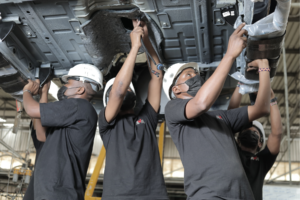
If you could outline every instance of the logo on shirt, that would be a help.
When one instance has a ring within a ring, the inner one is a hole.
[[[217,115],[216,118],[222,120],[224,119],[219,115]]]
[[[143,119],[140,119],[136,121],[136,125],[142,124],[146,124],[145,123]]]
[[[250,160],[259,161],[259,157],[255,156],[250,158],[252,159]]]

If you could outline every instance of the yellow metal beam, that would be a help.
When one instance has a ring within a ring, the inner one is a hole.
[[[164,144],[165,126],[165,122],[162,122],[160,127],[159,134],[159,140],[158,144],[159,148],[159,152],[161,163],[162,166],[163,158]]]
[[[85,194],[85,200],[101,200],[101,197],[93,197],[94,190],[97,183],[100,172],[101,169],[105,159],[106,155],[106,151],[103,144],[100,153],[98,157],[97,162],[95,166],[94,170],[87,187]]]

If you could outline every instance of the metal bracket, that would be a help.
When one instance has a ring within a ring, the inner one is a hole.
[[[157,16],[160,22],[161,27],[164,28],[171,28],[171,23],[169,19],[169,17],[167,13],[160,13],[158,14],[157,15]]]
[[[41,89],[45,83],[46,83],[49,78],[51,79],[51,77],[53,74],[53,67],[51,63],[42,63],[40,66],[39,73],[40,85]]]
[[[82,29],[80,27],[80,22],[76,19],[73,19],[69,20],[69,22],[71,26],[72,27],[74,32],[78,35],[83,33]]]
[[[229,6],[228,6],[221,8],[220,9],[222,17],[226,22],[232,26],[234,26],[234,24],[238,16],[239,16],[236,8],[235,5],[231,5]]]
[[[21,25],[20,27],[25,35],[28,37],[26,38],[36,38],[37,37],[35,33],[31,28],[29,25],[23,25],[25,24]]]
[[[226,23],[222,16],[221,11],[220,9],[214,9],[213,12],[213,20],[214,24],[218,26],[225,25]]]

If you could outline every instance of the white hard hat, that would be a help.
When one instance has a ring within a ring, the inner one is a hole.
[[[255,121],[252,122],[253,126],[259,130],[261,134],[261,136],[263,140],[261,143],[262,143],[262,147],[260,148],[260,152],[261,151],[265,148],[266,144],[265,132],[263,126],[260,122],[255,120]]]
[[[184,69],[188,68],[192,68],[198,72],[198,73],[200,72],[198,64],[194,62],[189,62],[191,63],[178,63],[173,65],[168,68],[164,76],[163,81],[163,89],[165,93],[169,100],[170,100],[172,96],[171,97],[172,90],[171,92],[171,87],[173,83],[175,78],[177,78],[177,77]]]
[[[107,104],[106,99],[106,94],[108,90],[113,84],[115,80],[115,78],[110,79],[106,84],[105,87],[103,94],[103,104],[105,108]],[[136,94],[135,91],[134,87],[133,86],[132,81],[129,86],[133,93]]]
[[[96,66],[89,64],[78,64],[70,69],[67,75],[62,76],[62,80],[65,82],[67,82],[69,77],[83,77],[92,80],[99,85],[100,85],[99,90],[103,89],[103,77],[102,73]]]

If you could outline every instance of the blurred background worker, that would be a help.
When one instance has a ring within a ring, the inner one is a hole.
[[[44,142],[38,140],[37,138],[35,124],[36,124],[35,121],[40,119],[32,119],[31,124],[30,122],[31,136],[32,140],[34,145],[34,147],[36,150],[35,165],[36,165],[39,154],[43,146]],[[31,179],[25,194],[23,200],[34,200],[34,175],[35,169],[31,178]],[[47,83],[43,85],[43,87],[39,89],[39,94],[40,98],[39,103],[47,103],[48,101],[48,95],[47,91],[48,91],[50,86],[50,82],[47,82]],[[39,123],[40,125],[40,122]]]
[[[68,199],[77,200],[84,200],[85,181],[87,170],[91,155],[97,122],[97,115],[95,110],[89,101],[102,87],[102,74],[95,66],[87,64],[79,64],[70,69],[68,75],[63,76],[62,79],[66,84],[60,88],[57,95],[60,101],[49,103],[37,103],[32,96],[37,94],[39,90],[39,80],[35,81],[30,80],[23,90],[23,99],[24,107],[28,115],[34,119],[37,137],[38,141],[45,142],[37,160],[34,175],[34,199],[59,200],[64,200]],[[49,85],[47,88],[42,90],[42,95],[48,96]]]
[[[172,100],[168,102],[165,111],[167,124],[172,138],[179,152],[185,171],[185,191],[189,200],[212,199],[219,199],[254,200],[253,193],[244,171],[235,145],[234,134],[235,133],[251,126],[252,121],[269,113],[270,89],[270,69],[268,63],[263,62],[259,63],[255,62],[249,63],[249,66],[258,66],[260,85],[257,98],[255,105],[226,111],[221,110],[207,112],[218,97],[222,89],[228,73],[235,59],[241,52],[245,48],[247,39],[242,35],[246,33],[241,24],[234,32],[230,38],[226,54],[212,76],[204,83],[199,74],[199,68],[193,64],[188,63],[184,65],[176,64],[169,68],[164,77],[164,90],[167,96]]]
[[[266,141],[264,128],[261,123],[257,121],[253,121],[253,126],[249,128],[242,131],[238,134],[237,141],[238,150],[241,160],[243,166],[256,200],[262,200],[263,192],[263,188],[264,180],[266,175],[273,165],[276,159],[280,149],[281,136],[283,131],[282,126],[281,120],[281,116],[273,90],[271,88],[270,114],[271,124],[271,133]],[[238,108],[241,102],[242,96],[239,92],[239,83],[231,98],[228,110]]]
[[[36,151],[35,163],[37,162],[38,156],[43,146],[44,142],[42,142],[37,139],[36,132],[34,126],[34,118],[30,124],[31,133],[31,137],[34,145],[34,147]],[[28,186],[25,194],[23,200],[34,200],[34,170]],[[40,103],[42,103],[41,100]]]
[[[103,101],[105,108],[99,113],[99,129],[106,151],[106,161],[103,186],[102,200],[118,200],[122,199],[127,200],[131,199],[148,200],[164,200],[168,199],[161,166],[156,136],[156,129],[158,121],[158,114],[160,105],[162,81],[163,76],[161,70],[157,70],[156,65],[151,61],[150,67],[151,77],[148,88],[148,97],[142,109],[138,115],[134,115],[134,109],[136,101],[136,96],[134,88],[131,82],[138,50],[141,46],[141,37],[143,37],[144,44],[152,58],[158,63],[158,58],[149,40],[147,27],[145,23],[133,20],[134,30],[130,33],[132,47],[125,62],[115,79],[111,79],[106,85],[103,96]]]

